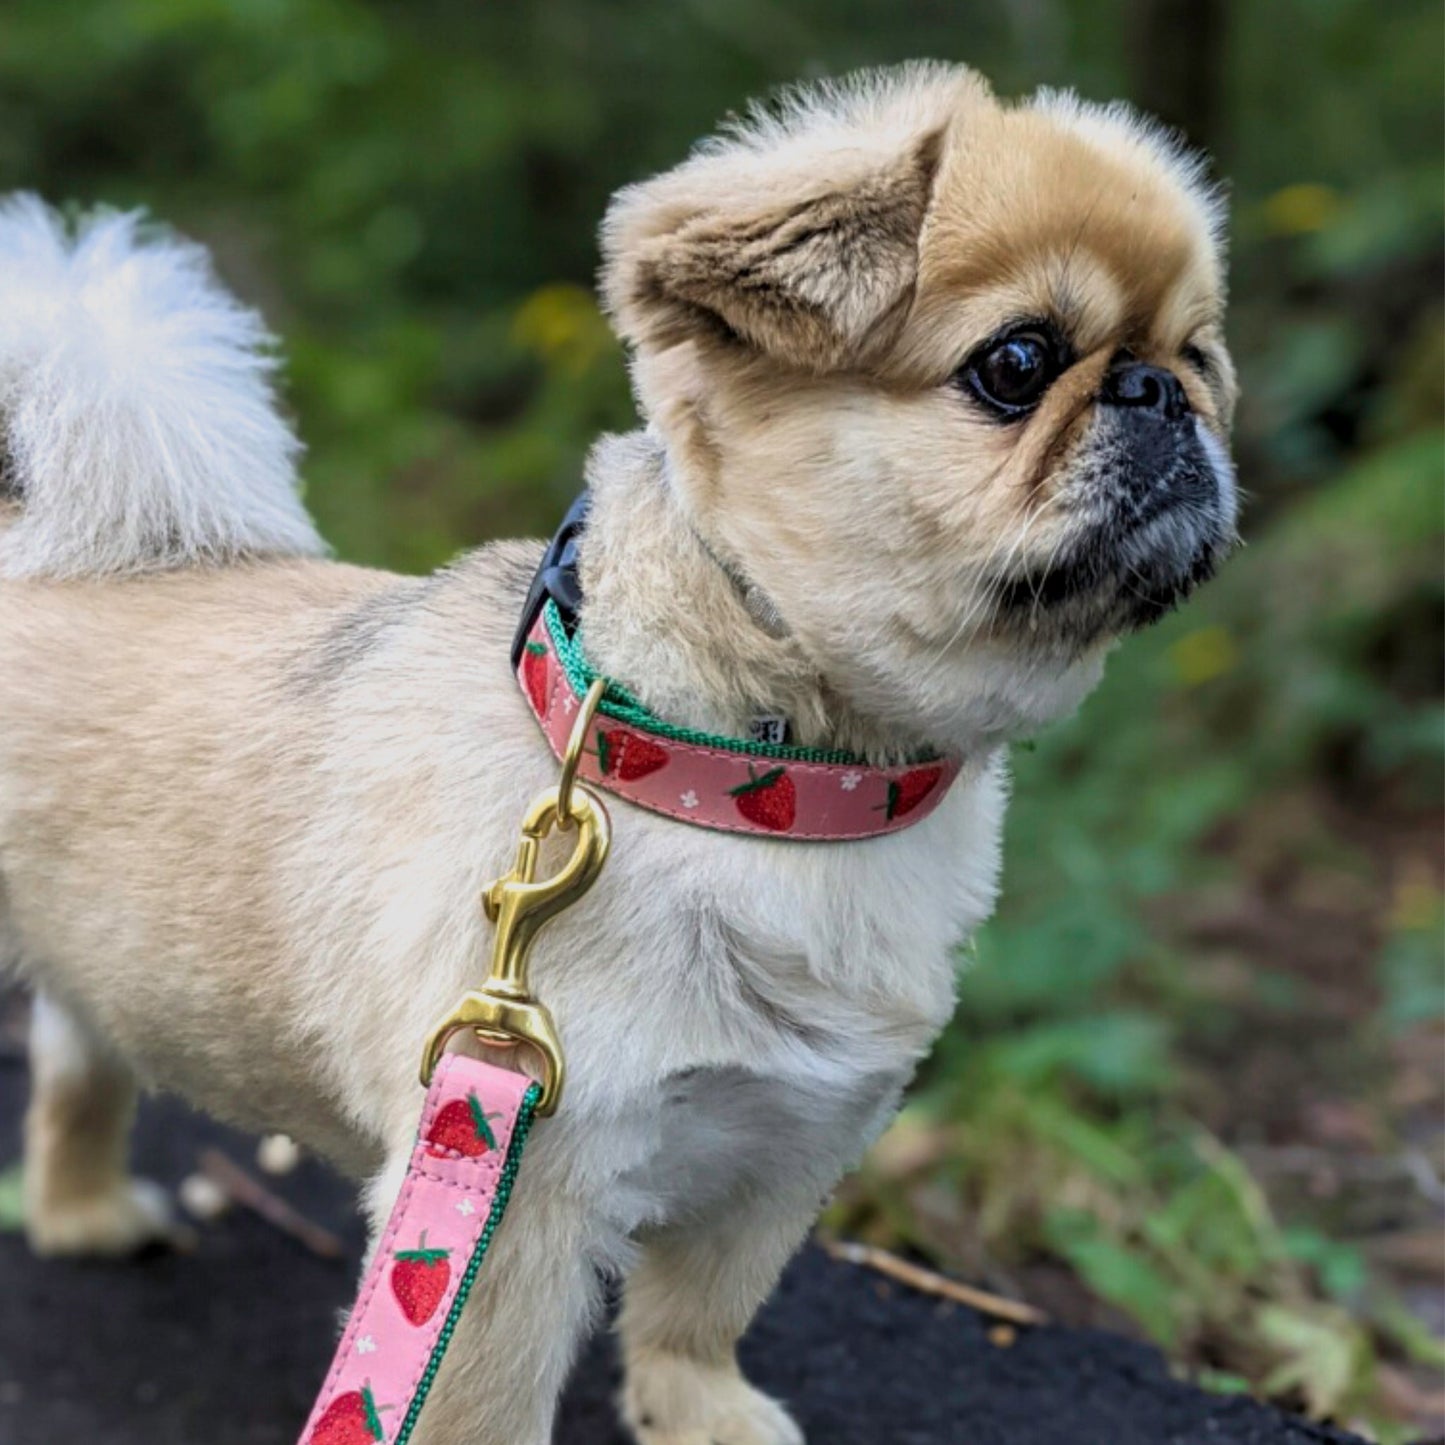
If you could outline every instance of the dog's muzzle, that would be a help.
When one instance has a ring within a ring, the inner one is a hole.
[[[1210,576],[1234,542],[1237,505],[1233,469],[1223,445],[1194,413],[1178,377],[1161,367],[1131,361],[1110,369],[1101,385],[1092,433],[1075,464],[1064,501],[1074,519],[1073,535],[1046,566],[1004,579],[998,591],[997,615],[1002,621],[1023,610],[1035,621],[1046,613],[1055,627],[1081,643],[1148,624],[1167,612]]]

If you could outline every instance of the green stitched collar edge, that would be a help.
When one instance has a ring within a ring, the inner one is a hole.
[[[789,761],[867,767],[867,760],[849,751],[808,748],[784,744],[773,744],[709,733],[669,724],[656,717],[627,689],[615,683],[610,683],[599,705],[599,711],[619,722],[674,741],[750,756]],[[550,639],[570,684],[577,696],[583,696],[598,675],[587,660],[579,638],[569,637],[554,602],[549,599],[545,605],[543,615]]]

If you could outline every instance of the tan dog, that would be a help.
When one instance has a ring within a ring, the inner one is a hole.
[[[421,1422],[425,1445],[541,1445],[603,1271],[625,1272],[626,1416],[644,1445],[787,1445],[802,1438],[787,1414],[739,1376],[733,1347],[834,1183],[882,1128],[953,1006],[956,945],[991,911],[1005,799],[1005,745],[1078,704],[1118,635],[1160,614],[1210,571],[1235,535],[1218,209],[1194,162],[1130,112],[1048,94],[1005,106],[965,69],[921,65],[796,94],[615,201],[604,230],[604,285],[649,427],[593,451],[582,634],[593,662],[671,722],[740,735],[759,710],[788,717],[794,740],[894,759],[924,745],[962,751],[965,774],[928,820],[883,840],[814,846],[717,835],[614,802],[614,858],[597,889],[541,940],[533,972],[567,1045],[572,1084],[562,1112],[536,1129],[510,1215]],[[540,546],[497,543],[424,580],[329,563],[293,493],[293,440],[271,406],[258,323],[214,287],[197,252],[112,217],[72,238],[35,202],[0,213],[0,369],[7,453],[0,510],[0,949],[38,989],[28,1164],[31,1239],[42,1252],[125,1251],[167,1227],[159,1192],[127,1177],[124,1142],[137,1082],[176,1091],[241,1126],[287,1131],[364,1182],[371,1219],[384,1219],[418,1119],[417,1061],[427,1029],[480,974],[488,940],[477,891],[511,862],[519,817],[556,769],[508,669],[508,643]]]

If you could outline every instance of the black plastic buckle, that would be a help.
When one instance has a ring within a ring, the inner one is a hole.
[[[571,505],[545,551],[531,585],[512,644],[511,661],[514,673],[519,666],[525,646],[539,615],[549,599],[554,602],[569,633],[575,630],[582,602],[582,589],[578,573],[579,545],[590,510],[590,492],[584,489]]]

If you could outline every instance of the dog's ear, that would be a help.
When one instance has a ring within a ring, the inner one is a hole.
[[[862,116],[852,126],[835,124],[799,135],[765,127],[707,149],[675,171],[618,193],[603,228],[603,292],[610,313],[623,339],[643,348],[659,348],[709,335],[763,352],[793,366],[819,371],[855,364],[904,317],[916,280],[918,248],[946,123],[938,117],[914,116],[870,129]]]

